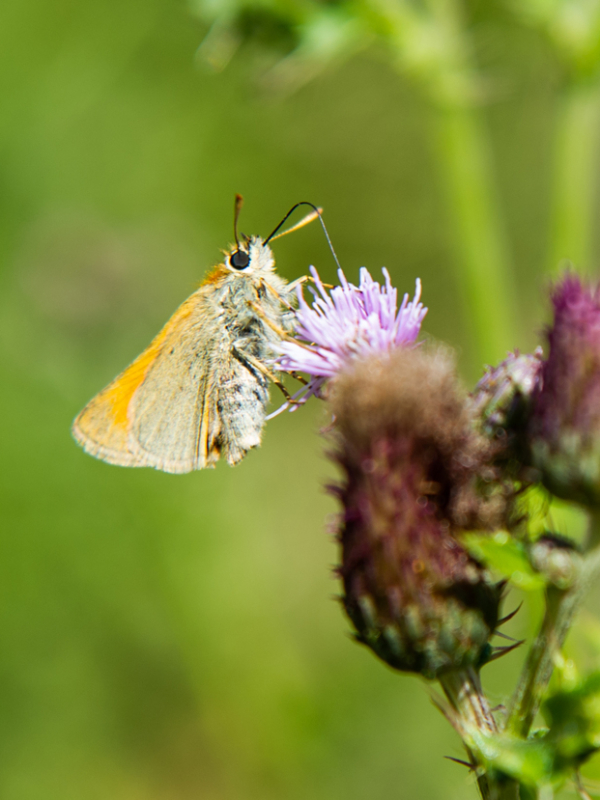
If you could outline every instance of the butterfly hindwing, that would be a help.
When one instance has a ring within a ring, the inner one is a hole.
[[[149,347],[83,409],[74,422],[73,434],[87,452],[108,462],[123,466],[149,466],[168,472],[181,473],[212,466],[222,453],[230,463],[237,463],[247,451],[259,444],[268,400],[268,380],[236,351],[232,335],[223,318],[223,307],[219,299],[227,295],[228,286],[208,282],[183,303]]]

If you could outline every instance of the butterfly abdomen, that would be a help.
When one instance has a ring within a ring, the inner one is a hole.
[[[219,449],[230,464],[234,464],[241,460],[249,449],[256,447],[260,444],[267,404],[269,399],[268,378],[246,362],[234,358],[231,376],[220,384],[218,394],[217,407],[218,415],[221,420],[221,429],[218,440]]]

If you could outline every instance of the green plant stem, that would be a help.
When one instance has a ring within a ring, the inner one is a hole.
[[[600,518],[596,515],[591,519],[590,536],[593,547],[587,552],[574,585],[569,590],[561,590],[549,586],[546,592],[546,610],[540,630],[527,657],[519,683],[510,703],[504,730],[522,737],[527,738],[545,692],[553,670],[556,655],[562,646],[572,623],[574,616],[590,586],[600,571]]]
[[[485,362],[493,362],[505,356],[507,345],[514,336],[514,295],[511,288],[512,272],[495,192],[490,151],[485,130],[477,110],[473,107],[457,105],[435,108],[433,121],[440,170],[454,234],[457,269],[463,288],[466,317],[472,319],[476,358]]]
[[[592,265],[592,251],[594,234],[596,226],[594,210],[597,198],[597,183],[598,151],[600,144],[600,83],[596,81],[583,84],[574,80],[565,88],[560,98],[557,116],[553,160],[553,174],[549,267],[550,273],[556,273],[562,263],[567,259],[579,270],[589,270]]]
[[[497,725],[489,707],[489,703],[483,692],[477,671],[473,667],[454,671],[440,676],[439,681],[450,703],[464,721],[469,725],[489,734],[497,732]]]
[[[467,728],[475,728],[487,735],[498,733],[496,722],[493,716],[487,699],[482,689],[478,673],[473,667],[441,675],[439,681],[451,705]],[[478,786],[483,800],[519,800],[519,787],[516,781],[505,779],[501,781],[497,781],[487,773],[483,772],[477,776]],[[476,764],[475,754],[466,746],[467,753],[472,764]]]
[[[474,356],[477,360],[492,362],[504,356],[508,345],[514,339],[515,299],[512,290],[512,270],[497,196],[490,145],[480,109],[481,77],[474,59],[471,29],[463,0],[426,0],[422,3],[411,3],[400,0],[369,0],[368,7],[379,15],[394,50],[398,68],[416,79],[430,102],[431,116],[430,124],[440,178],[452,229],[455,267],[462,295],[463,317],[472,321],[470,330]]]
[[[490,800],[520,800],[520,789],[518,781],[510,779],[505,779],[500,782],[490,782]]]
[[[546,606],[544,616],[540,630],[530,649],[518,686],[511,700],[506,725],[506,729],[522,737],[527,737],[553,669],[553,657],[560,647],[559,640],[559,620],[561,609],[566,601],[568,593],[549,587],[546,593]]]

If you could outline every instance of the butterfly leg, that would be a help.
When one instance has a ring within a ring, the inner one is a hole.
[[[305,275],[295,280],[286,286],[286,294],[295,298],[295,289],[300,286],[309,281],[316,285],[315,278],[309,275]],[[285,306],[290,310],[295,310],[288,300],[287,300],[269,284],[265,280],[261,283]],[[329,289],[334,288],[331,284],[322,283],[321,285],[325,288]]]
[[[292,405],[302,405],[298,401],[293,399],[284,385],[278,377],[272,371],[253,356],[245,352],[234,344],[233,349],[234,356],[241,361],[246,363],[272,381],[282,393],[286,399],[286,402]]]
[[[301,383],[306,386],[309,382],[302,376],[297,372],[296,371],[292,371],[287,374],[290,374],[293,378]]]
[[[295,311],[294,306],[287,300],[269,284],[263,280],[262,285],[276,297],[279,301],[283,305],[290,311]],[[292,294],[292,286],[296,286],[298,283],[297,281],[292,284],[286,287],[286,293],[290,295]]]
[[[310,350],[309,346],[302,343],[302,342],[292,336],[286,331],[268,318],[257,304],[249,301],[249,305],[260,319],[283,340],[286,340],[292,342],[300,347],[303,347]]]
[[[295,288],[297,285],[301,285],[306,282],[312,282],[316,287],[317,282],[312,275],[305,275],[289,284],[289,288]],[[330,289],[334,288],[334,284],[329,284],[321,281],[320,285],[326,289]]]
[[[290,293],[294,292],[297,287],[302,285],[307,282],[311,282],[316,285],[316,279],[311,275],[305,275],[301,277],[288,284],[286,288]],[[322,282],[321,284],[324,288],[329,289],[335,288],[332,284],[324,283]]]
[[[287,292],[291,294],[291,293],[295,292],[296,288],[302,285],[307,281],[311,280],[311,276],[304,275],[290,283],[286,287]]]

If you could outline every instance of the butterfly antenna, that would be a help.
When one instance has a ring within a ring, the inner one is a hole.
[[[321,213],[322,209],[310,202],[306,201],[301,201],[292,207],[264,242],[265,245],[270,241],[300,228],[307,224],[318,217],[326,238],[328,244],[338,269],[341,269],[341,266],[332,243]],[[302,205],[307,205],[313,209],[312,213],[302,220],[298,224],[276,236],[277,233],[294,211]]]
[[[234,237],[236,245],[237,250],[239,250],[239,240],[237,228],[238,220],[244,201],[242,195],[236,193],[235,197],[234,210]]]
[[[307,215],[302,218],[299,222],[279,233],[271,238],[271,241],[273,241],[302,228],[313,221],[318,218],[320,213],[322,213],[322,208],[319,207],[316,211],[312,211]]]

